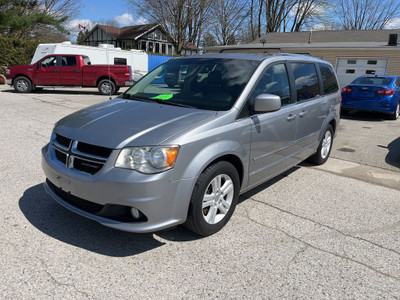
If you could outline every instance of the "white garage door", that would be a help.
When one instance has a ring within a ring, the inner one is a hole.
[[[341,88],[347,85],[356,78],[363,75],[385,75],[387,68],[387,59],[379,58],[362,58],[352,57],[350,58],[337,58],[336,65],[336,70],[338,77],[339,83]]]

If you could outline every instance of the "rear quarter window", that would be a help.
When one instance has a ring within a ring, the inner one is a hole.
[[[317,75],[316,70],[314,63],[291,63],[295,79],[295,86],[297,94],[297,101],[302,101],[316,97],[320,94],[320,88]]]
[[[318,66],[320,70],[324,90],[324,94],[328,94],[332,93],[337,92],[339,88],[338,85],[336,78],[334,74],[333,68],[329,65],[319,63]]]

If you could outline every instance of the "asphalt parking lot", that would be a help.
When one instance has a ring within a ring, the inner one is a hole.
[[[0,257],[0,299],[7,299],[400,299],[400,119],[396,121],[385,120],[381,115],[353,113],[342,119],[331,157],[325,165],[317,167],[304,163],[241,197],[232,219],[221,232],[206,238],[200,238],[182,227],[151,234],[131,234],[110,229],[72,213],[60,206],[47,195],[42,186],[45,179],[41,167],[41,148],[48,142],[54,123],[62,117],[89,105],[108,100],[106,96],[97,95],[95,89],[45,90],[39,93],[17,94],[9,87],[0,84],[0,198],[1,202],[0,229],[1,250]]]

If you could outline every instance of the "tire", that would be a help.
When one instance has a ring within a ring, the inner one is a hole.
[[[16,92],[21,93],[29,93],[31,92],[33,87],[31,81],[26,77],[22,76],[15,78],[13,84]]]
[[[308,161],[318,165],[321,165],[325,163],[329,157],[332,148],[333,142],[333,129],[331,125],[328,125],[322,137],[322,139],[320,143],[316,153],[310,157],[309,157]]]
[[[389,115],[389,119],[393,120],[397,120],[399,118],[400,112],[400,105],[398,102],[396,108],[396,109],[393,113]]]
[[[185,226],[192,231],[202,236],[208,236],[214,234],[224,227],[231,217],[235,209],[239,195],[240,183],[238,172],[234,166],[228,162],[224,161],[220,161],[208,167],[199,177],[194,187],[190,203],[188,215]]]
[[[112,95],[115,93],[116,89],[114,82],[108,79],[104,79],[99,82],[98,87],[99,93],[102,95]]]

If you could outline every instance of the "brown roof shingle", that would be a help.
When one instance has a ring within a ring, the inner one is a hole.
[[[148,24],[129,26],[119,28],[117,27],[98,24],[98,26],[114,37],[116,38],[123,39],[134,39],[149,30],[158,25],[156,24]]]

